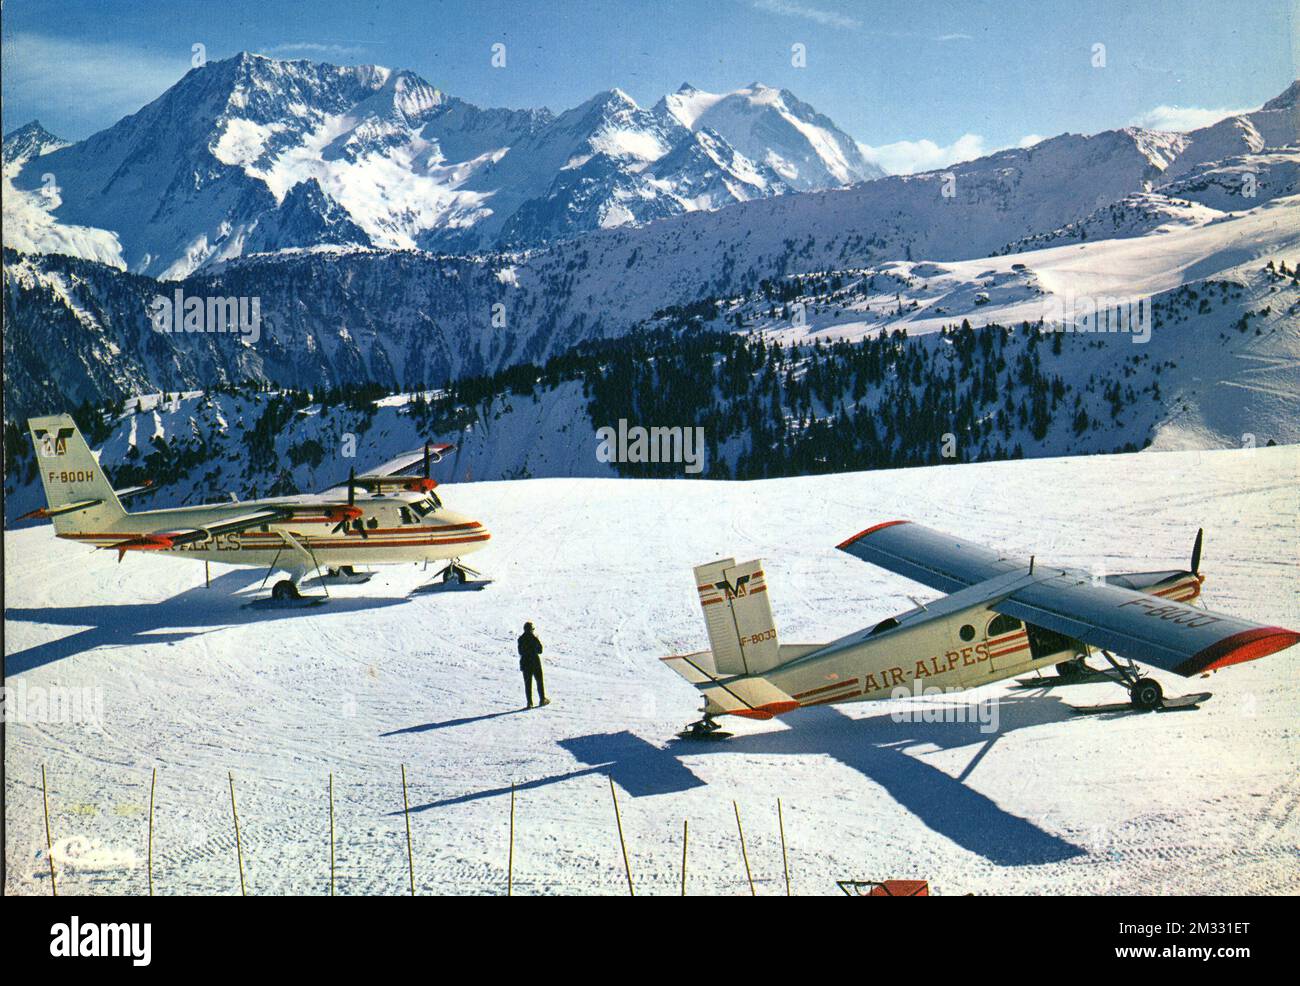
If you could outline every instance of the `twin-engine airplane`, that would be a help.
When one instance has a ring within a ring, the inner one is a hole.
[[[714,717],[727,714],[762,720],[805,706],[887,699],[928,689],[969,689],[1054,664],[1063,683],[1104,677],[1128,687],[1132,707],[1151,710],[1192,705],[1209,697],[1207,693],[1167,700],[1158,681],[1141,675],[1134,661],[1187,677],[1275,653],[1300,641],[1300,634],[1275,626],[1264,626],[1185,605],[1200,595],[1204,578],[1199,571],[1202,537],[1198,531],[1189,570],[1117,574],[1100,579],[1087,572],[1026,563],[907,521],[891,521],[866,529],[838,545],[839,550],[950,595],[825,644],[779,644],[761,562],[716,561],[693,570],[712,650],[662,659],[704,694],[703,718],[687,727],[686,738],[707,738],[721,728]],[[1087,667],[1086,657],[1095,648],[1111,665],[1103,671]]]
[[[272,597],[280,601],[299,598],[298,583],[311,571],[323,569],[334,578],[354,578],[353,565],[378,565],[447,560],[442,580],[464,582],[471,571],[459,558],[483,547],[491,535],[483,523],[447,510],[435,490],[429,468],[454,446],[438,445],[407,453],[360,477],[351,472],[347,485],[322,494],[272,498],[128,513],[120,499],[141,491],[143,486],[115,492],[71,417],[65,414],[28,420],[48,506],[26,516],[51,518],[57,537],[118,551],[119,562],[129,551],[149,551],[168,556],[282,570],[289,576],[273,584]],[[423,460],[422,475],[405,474]]]

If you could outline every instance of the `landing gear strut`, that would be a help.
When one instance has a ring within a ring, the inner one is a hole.
[[[1094,673],[1094,669],[1087,664],[1086,655],[1079,655],[1072,659],[1057,663],[1055,667],[1058,676],[1064,679],[1074,679]]]
[[[1103,654],[1112,666],[1120,680],[1128,688],[1131,704],[1136,708],[1142,710],[1153,710],[1161,708],[1163,704],[1163,690],[1159,682],[1154,679],[1140,676],[1136,666],[1130,661],[1125,665],[1116,660],[1109,652],[1102,650]]]
[[[457,558],[453,558],[448,562],[447,566],[434,576],[435,580],[439,579],[444,583],[466,584],[481,573],[467,566]]]

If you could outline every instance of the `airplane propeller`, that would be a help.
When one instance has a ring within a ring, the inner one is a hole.
[[[1201,557],[1203,541],[1203,528],[1198,530],[1193,546],[1191,558],[1191,566],[1190,570],[1193,575],[1198,575]]]
[[[349,529],[359,534],[363,540],[369,538],[363,519],[355,509],[355,495],[356,491],[355,474],[355,468],[351,468],[348,479],[347,510],[343,518],[333,529],[333,533],[338,534]]]

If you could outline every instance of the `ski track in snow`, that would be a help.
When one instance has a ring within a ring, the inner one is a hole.
[[[936,893],[1295,893],[1300,890],[1300,743],[1296,649],[1225,671],[1206,682],[1159,674],[1169,694],[1208,689],[1215,695],[1198,713],[1074,717],[1065,706],[1115,700],[1114,685],[1091,685],[1055,692],[991,686],[978,694],[999,696],[1000,731],[983,735],[976,724],[892,722],[889,703],[812,708],[769,723],[735,722],[735,740],[691,746],[667,740],[698,710],[697,695],[656,658],[706,644],[689,569],[716,556],[765,557],[783,642],[827,640],[936,594],[834,551],[835,542],[873,523],[903,516],[1026,556],[1118,572],[1184,565],[1196,527],[1205,525],[1206,605],[1255,620],[1300,627],[1296,585],[1299,446],[1241,451],[1174,452],[996,463],[741,483],[559,479],[446,486],[447,504],[488,522],[495,541],[470,561],[496,580],[481,592],[406,594],[428,576],[415,567],[383,568],[369,584],[331,588],[332,602],[312,610],[244,610],[263,573],[214,565],[211,591],[199,566],[162,558],[128,559],[54,540],[48,526],[6,533],[6,647],[10,687],[86,686],[103,691],[103,724],[8,723],[8,893],[49,893],[39,771],[46,765],[59,893],[145,894],[150,767],[158,767],[154,838],[156,893],[239,893],[227,771],[234,773],[246,877],[252,894],[329,892],[327,781],[333,771],[339,893],[408,893],[400,765],[407,765],[417,892],[504,893],[510,786],[516,784],[515,892],[624,893],[626,888],[607,779],[615,779],[637,892],[679,892],[682,819],[690,818],[689,891],[699,894],[747,894],[731,801],[738,803],[759,894],[784,893],[774,799],[782,797],[795,893],[835,893],[836,878],[929,878]],[[545,645],[549,709],[523,713],[514,639],[525,618],[535,621]]]

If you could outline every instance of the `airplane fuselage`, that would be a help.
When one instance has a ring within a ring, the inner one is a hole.
[[[491,537],[483,523],[433,504],[426,494],[399,493],[359,499],[357,505],[364,509],[364,535],[351,524],[338,531],[338,518],[327,516],[328,503],[321,501],[319,510],[312,510],[312,501],[299,498],[278,498],[129,513],[102,530],[62,532],[59,537],[99,547],[110,547],[132,537],[162,530],[202,528],[263,508],[293,505],[297,513],[291,518],[151,552],[158,555],[254,566],[308,567],[306,558],[295,558],[300,548],[322,568],[448,560],[480,550]]]
[[[954,595],[927,608],[914,610],[824,645],[782,644],[780,650],[781,663],[761,675],[803,707],[898,698],[900,689],[911,695],[925,694],[926,690],[957,691],[970,689],[1087,655],[1088,647],[1078,640],[1030,625],[994,611],[986,600],[970,606],[944,606]],[[1154,595],[1184,603],[1200,594],[1202,580],[1190,573],[1173,573],[1168,580],[1147,590]]]

